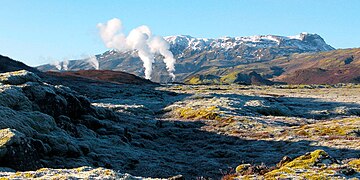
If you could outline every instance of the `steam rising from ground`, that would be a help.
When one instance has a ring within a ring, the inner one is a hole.
[[[95,68],[95,70],[99,70],[99,63],[96,57],[97,56],[90,56],[88,59],[89,64]]]
[[[63,62],[56,61],[51,64],[54,65],[56,69],[60,71],[63,70],[65,71],[68,70],[68,61],[66,60],[62,61]]]
[[[57,70],[61,70],[61,66],[59,61],[56,61],[51,64],[54,65]]]
[[[69,64],[68,60],[66,60],[62,62],[62,70],[63,70],[67,71],[68,69],[68,64]]]
[[[175,78],[174,72],[175,70],[175,61],[174,57],[172,53],[169,49],[170,47],[167,41],[163,37],[159,36],[153,36],[151,30],[146,26],[140,26],[130,31],[127,37],[122,31],[122,24],[120,20],[116,18],[109,20],[106,24],[100,23],[97,26],[100,32],[100,35],[107,48],[113,48],[118,50],[122,52],[132,50],[136,50],[139,56],[143,63],[145,70],[145,79],[151,79],[152,70],[152,66],[155,59],[155,55],[159,54],[165,57],[163,60],[169,73],[173,81]]]

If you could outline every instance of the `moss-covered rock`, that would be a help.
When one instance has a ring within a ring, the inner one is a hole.
[[[0,166],[5,167],[9,167],[14,169],[18,169],[22,170],[32,168],[37,168],[41,166],[39,159],[39,154],[42,149],[35,147],[33,140],[27,137],[22,133],[14,129],[7,128],[0,130]]]
[[[331,157],[323,150],[319,149],[312,152],[307,153],[292,160],[289,158],[284,158],[278,163],[276,167],[266,167],[261,171],[248,171],[253,167],[257,167],[249,164],[245,164],[239,165],[236,169],[237,178],[240,179],[346,179],[355,177],[359,178],[360,176],[359,170],[360,164],[360,159],[355,159],[347,163],[342,163]],[[263,174],[258,172],[265,172]]]
[[[23,84],[27,82],[38,82],[42,80],[35,74],[31,72],[24,70],[20,70],[18,71],[17,71],[5,73],[0,74],[0,82],[4,84],[16,85]]]
[[[348,164],[352,167],[356,169],[356,170],[360,172],[360,159],[353,159],[355,160],[351,160]]]
[[[238,165],[235,170],[237,172],[235,173],[240,173],[245,171],[252,165],[250,164],[240,164],[242,165]]]
[[[176,111],[177,113],[180,118],[191,119],[196,119],[194,120],[201,119],[206,119],[213,120],[220,119],[219,109],[215,106],[211,106],[209,107],[194,108],[192,107],[185,107],[176,109]]]
[[[25,135],[19,132],[14,129],[6,128],[8,129],[1,129],[0,132],[0,158],[4,156],[7,152],[7,146],[11,146],[13,144],[17,144],[20,142],[20,138],[23,138]]]

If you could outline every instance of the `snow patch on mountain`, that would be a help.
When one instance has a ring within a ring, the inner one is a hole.
[[[187,35],[168,36],[164,39],[169,42],[170,46],[174,49],[182,50],[189,49],[196,51],[206,50],[211,49],[222,49],[226,50],[233,49],[239,46],[255,47],[259,48],[282,47],[288,46],[293,47],[297,47],[305,51],[323,51],[334,50],[334,48],[327,44],[318,34],[302,33],[298,34],[300,35],[290,36],[264,35],[260,35],[244,37],[224,37],[215,39],[207,38],[197,38]]]

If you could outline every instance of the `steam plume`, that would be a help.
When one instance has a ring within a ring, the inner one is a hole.
[[[88,59],[90,65],[91,65],[96,69],[94,70],[99,70],[99,63],[96,57],[97,56],[90,56]]]
[[[172,78],[173,81],[175,79],[174,70],[175,72],[175,67],[174,65],[176,61],[172,53],[169,49],[170,49],[170,46],[167,41],[163,40],[165,39],[159,36],[154,36],[151,42],[151,45],[150,45],[152,52],[154,52],[162,55],[164,58],[163,60],[166,65],[167,70]]]
[[[62,63],[62,66],[61,70],[63,70],[67,71],[68,69],[68,62],[69,64],[68,60],[64,60]]]
[[[56,61],[51,64],[54,65],[57,70],[61,70],[62,67],[61,66],[59,61]]]
[[[152,70],[152,66],[155,59],[155,55],[159,54],[164,56],[164,62],[169,73],[173,81],[175,78],[174,72],[176,67],[174,65],[176,61],[173,55],[169,49],[170,48],[169,44],[165,41],[163,37],[159,36],[153,36],[151,30],[146,26],[140,26],[130,31],[128,36],[121,32],[122,28],[122,24],[120,20],[115,18],[108,21],[104,24],[100,23],[97,26],[99,30],[102,39],[104,43],[107,48],[112,48],[116,49],[120,51],[136,50],[141,60],[142,60],[145,71],[145,79],[151,79]]]

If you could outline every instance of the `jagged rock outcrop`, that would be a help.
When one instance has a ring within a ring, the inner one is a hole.
[[[7,128],[0,130],[0,166],[3,166],[15,169],[21,170],[25,170],[31,168],[41,168],[40,158],[40,154],[45,153],[46,150],[44,146],[41,141],[29,138],[24,134],[14,129]]]
[[[12,72],[0,74],[0,83],[12,85],[16,85],[23,84],[27,82],[39,82],[41,81],[39,77],[33,73],[30,72],[25,70],[22,70],[18,71]]]
[[[16,61],[8,57],[0,55],[0,73],[15,71],[22,70],[26,70],[31,72],[40,73],[40,71],[35,68],[27,66],[27,65],[19,61]]]
[[[0,165],[13,168],[19,170],[29,170],[38,168],[44,166],[53,166],[52,161],[48,161],[47,158],[57,156],[76,158],[88,153],[90,145],[86,143],[81,143],[78,138],[90,138],[95,136],[94,131],[104,127],[104,123],[99,119],[107,119],[107,121],[116,121],[117,117],[110,111],[105,109],[93,107],[87,98],[78,94],[70,89],[61,85],[55,86],[42,82],[40,78],[35,74],[28,71],[23,70],[0,74],[1,83],[0,90],[0,111],[1,147]],[[67,163],[65,158],[62,163],[66,166],[72,166]]]

